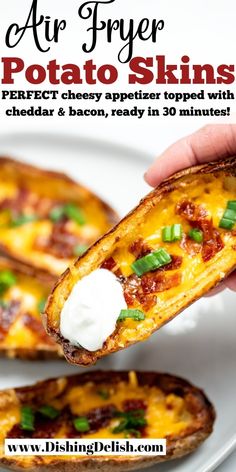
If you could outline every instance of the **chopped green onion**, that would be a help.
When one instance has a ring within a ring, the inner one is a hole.
[[[173,225],[164,227],[162,231],[162,238],[163,242],[174,242],[182,239],[183,230],[182,229],[182,225],[180,224],[175,224]]]
[[[202,243],[203,241],[203,233],[200,229],[194,228],[190,230],[188,234],[190,238],[198,243]]]
[[[25,406],[21,408],[21,418],[20,425],[21,429],[29,431],[34,431],[35,414],[34,413],[32,408],[28,406]]]
[[[85,224],[85,220],[84,216],[81,211],[75,204],[71,203],[70,203],[66,205],[65,204],[64,211],[66,216],[70,219],[74,221],[78,224],[80,225],[84,225]]]
[[[74,419],[73,423],[75,428],[78,432],[88,432],[90,428],[89,423],[87,417],[80,417],[75,419]]]
[[[219,226],[221,228],[231,230],[233,229],[235,222],[233,220],[227,219],[223,217],[220,221]]]
[[[1,295],[12,286],[16,284],[17,280],[16,276],[11,271],[7,270],[0,272],[0,295]]]
[[[172,242],[172,226],[167,226],[163,228],[162,233],[162,240],[165,242]]]
[[[36,221],[39,218],[35,215],[20,215],[17,217],[12,219],[11,222],[11,226],[14,227],[22,226],[22,225]]]
[[[50,419],[54,419],[58,417],[60,413],[59,410],[58,410],[53,407],[49,405],[45,405],[39,408],[41,409],[37,410],[44,416]]]
[[[230,209],[235,211],[236,213],[236,201],[228,201],[227,205],[227,209]]]
[[[8,307],[8,303],[6,301],[2,300],[0,300],[0,308],[5,309]]]
[[[226,209],[224,213],[223,218],[231,220],[235,222],[236,222],[236,211],[231,209]]]
[[[228,201],[227,205],[227,209],[225,211],[221,220],[220,219],[219,227],[225,229],[232,230],[236,222],[236,201]]]
[[[165,249],[161,248],[135,261],[131,266],[134,271],[136,275],[141,276],[146,273],[150,271],[155,270],[171,262],[171,257]]]
[[[79,245],[79,244],[75,246],[73,250],[73,254],[78,257],[82,255],[87,251],[88,247],[87,245],[81,245],[83,244]]]
[[[55,206],[50,212],[49,216],[51,220],[55,223],[59,221],[63,218],[64,214],[64,206]]]
[[[122,310],[121,311],[118,320],[118,321],[122,321],[129,318],[132,319],[134,319],[136,321],[140,321],[145,319],[145,315],[144,314],[141,310],[135,309],[124,309]]]
[[[47,300],[45,299],[41,299],[38,304],[37,306],[39,313],[43,313],[44,311],[45,305]]]
[[[101,389],[97,391],[97,394],[104,400],[108,400],[110,398],[110,394],[107,390],[103,389]]]
[[[120,417],[122,418],[119,425],[115,427],[112,431],[114,433],[126,432],[126,434],[130,432],[132,433],[138,429],[136,428],[141,428],[147,425],[147,422],[144,416],[145,416],[145,411],[140,409],[141,410],[134,410],[127,412],[117,412],[115,416]]]
[[[83,214],[81,210],[76,205],[72,203],[69,203],[64,205],[58,206],[52,209],[49,215],[50,218],[54,223],[59,221],[65,216],[71,220],[75,221],[76,223],[80,225],[84,225],[85,223],[85,219]]]

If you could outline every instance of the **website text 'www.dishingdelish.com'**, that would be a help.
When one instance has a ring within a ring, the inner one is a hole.
[[[61,455],[94,456],[108,456],[121,455],[125,456],[140,455],[151,456],[155,455],[166,456],[166,439],[157,439],[153,440],[149,439],[121,439],[117,440],[105,439],[38,439],[5,439],[5,455],[10,456],[22,455],[27,456],[37,455],[41,456],[45,455]]]

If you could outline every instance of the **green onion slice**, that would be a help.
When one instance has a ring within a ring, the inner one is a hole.
[[[87,245],[86,245],[79,244],[75,246],[73,250],[73,254],[78,257],[82,255],[87,251],[88,247]]]
[[[49,218],[55,223],[59,221],[63,218],[64,214],[64,206],[56,206],[51,210],[49,214]]]
[[[165,249],[161,248],[141,258],[134,262],[131,266],[134,271],[136,275],[141,276],[146,273],[150,271],[155,270],[161,267],[170,263],[172,259],[171,258],[171,257]]]
[[[203,233],[200,229],[196,228],[194,228],[190,230],[188,234],[190,238],[198,243],[202,243],[203,241]]]
[[[221,228],[229,230],[232,230],[234,226],[235,222],[233,220],[227,219],[223,217],[220,221],[219,226]]]
[[[74,418],[73,422],[75,429],[79,432],[88,432],[90,428],[89,423],[87,417],[79,417],[75,419]]]
[[[0,271],[0,295],[2,295],[7,290],[11,287],[16,284],[17,280],[17,279],[13,272],[9,271],[10,270]]]
[[[11,226],[14,227],[22,226],[22,225],[33,222],[37,220],[39,220],[38,219],[37,215],[20,215],[17,217],[12,219],[11,222]]]
[[[39,313],[43,313],[44,311],[45,305],[47,300],[44,298],[45,299],[41,299],[38,304],[37,306]]]
[[[44,416],[50,419],[54,419],[58,417],[60,413],[59,410],[58,410],[53,407],[49,405],[43,405],[38,411]]]
[[[182,239],[183,232],[182,225],[180,224],[175,224],[173,225],[164,227],[162,231],[162,238],[163,242],[174,242]]]
[[[84,216],[80,208],[78,207],[73,203],[69,203],[67,204],[55,207],[52,209],[49,215],[50,218],[54,223],[59,221],[65,216],[71,220],[75,221],[76,223],[80,225],[84,225],[86,221]]]
[[[28,406],[25,406],[21,408],[21,420],[20,425],[21,429],[29,431],[34,431],[35,413],[34,413],[32,408]]]
[[[125,309],[121,310],[118,320],[119,322],[125,320],[129,318],[134,320],[136,321],[140,321],[145,319],[145,315],[144,314],[141,310],[135,309]]]
[[[121,433],[119,432],[131,433],[131,434],[139,428],[141,428],[147,425],[147,421],[145,417],[145,411],[141,409],[139,410],[134,410],[127,412],[117,412],[115,416],[122,418],[119,424],[119,425],[115,427],[112,431],[114,433]]]
[[[234,222],[236,222],[236,211],[231,209],[226,209],[224,213],[223,218],[231,220]]]
[[[98,395],[104,400],[108,400],[110,398],[110,394],[108,390],[104,389],[99,389],[97,392]]]
[[[72,203],[68,203],[70,204],[65,205],[64,210],[66,216],[70,219],[74,221],[78,224],[80,225],[84,225],[85,223],[85,219],[83,214],[79,208],[74,204]]]
[[[228,201],[227,205],[227,209],[230,209],[235,211],[236,213],[236,200],[234,201]]]

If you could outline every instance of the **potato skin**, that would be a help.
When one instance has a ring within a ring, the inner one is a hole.
[[[57,471],[62,472],[91,472],[99,470],[107,472],[112,472],[112,470],[123,472],[140,469],[165,461],[179,458],[190,453],[198,447],[212,433],[215,416],[215,411],[213,406],[202,390],[194,386],[185,380],[172,375],[160,373],[148,372],[137,372],[138,381],[140,385],[156,386],[163,390],[163,392],[168,394],[176,392],[184,398],[189,398],[188,404],[191,409],[192,413],[195,417],[191,428],[185,431],[180,435],[176,437],[169,436],[167,442],[167,456],[145,457],[135,457],[131,458],[123,457],[112,458],[107,457],[95,458],[85,458],[81,460],[70,460],[70,458],[62,461],[55,460],[49,464],[42,464],[39,457],[33,458],[29,467],[25,468],[16,459],[12,458],[0,457],[0,464],[12,470],[20,471],[25,470],[33,470],[37,472]],[[60,395],[68,388],[74,385],[82,385],[88,382],[114,384],[122,380],[128,381],[128,372],[123,371],[119,372],[111,371],[94,371],[73,376],[47,380],[28,387],[19,388],[0,392],[0,405],[1,409],[8,409],[6,406],[23,402],[41,403]]]
[[[7,357],[10,359],[35,360],[48,359],[61,359],[63,356],[62,352],[59,346],[55,342],[55,345],[50,345],[49,342],[46,349],[44,349],[35,347],[35,349],[10,348],[2,348],[0,343],[0,357]],[[55,281],[55,277],[52,275],[34,267],[27,266],[22,264],[18,261],[16,261],[0,256],[0,270],[4,269],[8,269],[14,272],[34,278],[38,280],[47,287],[52,286]]]
[[[159,200],[170,192],[178,187],[183,177],[208,174],[216,174],[223,171],[224,176],[235,179],[236,173],[236,157],[232,157],[227,159],[216,161],[206,164],[197,166],[181,171],[164,181],[155,189],[146,196],[135,209],[128,214],[124,219],[91,247],[86,254],[80,258],[69,268],[61,276],[55,286],[49,298],[44,315],[44,321],[47,332],[58,342],[62,345],[65,356],[68,362],[80,365],[88,365],[95,364],[98,359],[111,353],[127,347],[135,342],[127,341],[124,347],[120,347],[112,335],[110,345],[105,342],[103,348],[95,352],[91,352],[84,349],[71,346],[69,342],[62,337],[60,333],[60,312],[64,302],[67,298],[74,283],[85,275],[101,265],[105,258],[115,243],[123,238],[128,231],[132,234],[132,230],[135,226],[137,220],[141,221],[150,209],[157,205]],[[236,266],[233,261],[230,266],[224,268],[224,273],[216,270],[213,278],[212,274],[210,282],[206,279],[206,283],[205,287],[200,289],[198,285],[191,295],[184,294],[182,306],[176,305],[174,311],[169,314],[168,322],[218,284],[230,273],[234,270]],[[153,332],[160,328],[155,327]],[[236,185],[234,181],[234,189]]]
[[[100,205],[101,210],[106,218],[110,228],[119,221],[119,215],[109,205],[89,189],[70,178],[69,176],[61,172],[46,170],[14,159],[6,156],[0,156],[0,179],[8,178],[20,185],[25,186],[30,189],[43,195],[64,200],[71,200],[83,204],[86,200],[86,204],[92,206],[96,203]],[[52,264],[48,267],[38,267],[37,263],[27,257],[27,253],[21,254],[15,252],[10,246],[5,244],[0,241],[0,253],[14,261],[19,262],[29,267],[33,266],[37,269],[43,270],[47,273],[53,273],[58,276],[58,272],[54,271]]]

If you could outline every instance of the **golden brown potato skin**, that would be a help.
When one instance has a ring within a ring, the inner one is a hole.
[[[22,457],[20,464],[17,459],[0,457],[0,464],[12,470],[20,471],[25,470],[33,470],[37,472],[51,471],[70,472],[84,471],[89,472],[97,471],[112,472],[112,470],[123,472],[140,469],[165,461],[180,458],[196,449],[212,432],[215,418],[215,413],[214,408],[202,390],[192,385],[185,380],[172,375],[152,372],[136,372],[139,385],[156,386],[161,389],[164,393],[168,394],[176,392],[188,402],[188,406],[194,418],[191,426],[177,437],[169,436],[167,440],[167,456],[145,457],[135,457],[129,458],[125,457],[105,458],[104,457],[75,459],[58,460],[52,461],[48,464],[42,464],[41,457],[34,457],[28,467],[24,467]],[[73,376],[47,380],[28,387],[18,388],[0,392],[0,409],[5,410],[10,405],[25,403],[42,404],[60,395],[72,386],[81,385],[91,381],[97,384],[101,383],[111,385],[123,380],[128,382],[128,372],[123,371],[119,372],[111,371],[94,371],[90,373],[85,373]]]
[[[62,345],[66,359],[71,363],[82,365],[90,365],[96,363],[97,360],[104,356],[117,351],[137,342],[144,339],[127,340],[122,346],[118,343],[119,339],[119,333],[113,333],[104,344],[102,349],[94,352],[90,352],[82,348],[77,348],[73,346],[60,335],[60,313],[64,303],[68,296],[74,284],[81,278],[102,265],[108,254],[108,258],[117,241],[121,241],[126,237],[127,233],[132,234],[138,222],[145,221],[146,215],[163,199],[168,198],[170,192],[180,188],[183,179],[204,176],[208,173],[216,177],[219,173],[229,180],[234,192],[236,188],[236,157],[232,157],[224,160],[215,161],[211,163],[190,168],[176,174],[166,180],[144,198],[137,207],[126,216],[122,221],[103,237],[92,246],[86,254],[79,259],[69,268],[65,272],[59,279],[52,292],[48,300],[44,316],[44,320],[47,331],[58,342]],[[202,281],[201,287],[197,282],[191,291],[182,294],[178,303],[174,303],[169,312],[150,332],[148,336],[169,321],[210,290],[231,272],[236,268],[235,258],[226,264],[222,261],[223,268],[216,267],[211,269],[211,273]]]
[[[86,237],[84,243],[89,246],[92,243],[119,220],[117,213],[104,201],[86,187],[73,180],[65,174],[36,167],[13,159],[9,157],[0,156],[0,180],[3,182],[9,182],[15,185],[16,188],[22,188],[34,193],[42,198],[46,198],[64,203],[71,202],[80,206],[82,210],[91,211],[94,207],[93,223],[95,227],[97,236],[92,238]],[[59,258],[50,254],[51,260],[45,259],[48,255],[47,251],[38,251],[36,259],[36,251],[31,255],[32,250],[15,248],[11,241],[11,235],[7,241],[4,234],[4,240],[1,240],[1,233],[0,236],[0,251],[7,257],[20,262],[25,265],[33,266],[37,268],[53,274],[58,277],[73,260],[74,262],[75,256],[71,257],[64,256]],[[99,212],[100,218],[96,217]]]
[[[57,343],[51,342],[51,339],[46,337],[43,343],[38,339],[33,348],[27,348],[17,347],[17,337],[15,340],[15,347],[8,347],[6,342],[0,340],[0,356],[12,359],[16,358],[26,360],[53,359],[61,359],[63,355],[61,348]],[[30,279],[37,280],[48,292],[55,282],[55,277],[36,268],[23,265],[19,262],[0,256],[0,270],[10,270],[16,275],[28,276]],[[8,330],[10,332],[11,325]],[[0,327],[1,329],[1,322]]]

